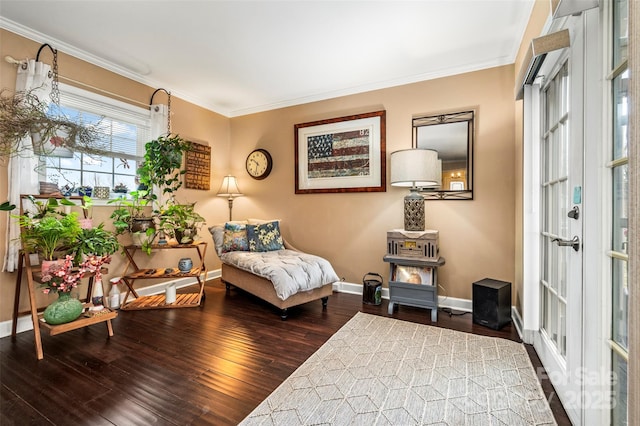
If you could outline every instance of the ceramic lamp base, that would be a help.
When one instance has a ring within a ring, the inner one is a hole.
[[[425,206],[424,197],[417,193],[417,190],[412,189],[409,195],[405,196],[404,201],[404,229],[408,231],[425,231]]]

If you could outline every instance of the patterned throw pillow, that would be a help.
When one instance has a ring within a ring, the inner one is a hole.
[[[248,251],[249,249],[247,234],[247,229],[245,224],[225,223],[222,249],[222,253],[234,251]]]
[[[246,225],[247,235],[249,242],[249,251],[256,252],[261,252],[279,250],[284,249],[284,243],[280,231],[278,222],[276,221],[257,225]]]

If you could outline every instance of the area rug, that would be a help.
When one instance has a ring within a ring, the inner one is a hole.
[[[240,424],[247,425],[415,425],[423,424],[460,425],[546,425],[556,424],[523,344],[503,339],[481,336],[359,312],[350,320],[288,378]]]

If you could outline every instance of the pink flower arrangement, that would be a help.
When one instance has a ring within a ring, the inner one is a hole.
[[[111,255],[98,256],[94,255],[89,255],[81,265],[81,267],[87,272],[95,274],[96,281],[100,281],[102,277],[101,270],[102,266],[111,262]]]
[[[63,261],[52,265],[42,275],[41,282],[44,286],[43,293],[47,294],[51,292],[70,292],[75,288],[86,273],[94,273],[97,280],[101,279],[101,269],[102,265],[111,261],[111,256],[97,256],[93,255],[89,256],[80,264],[78,268],[74,268],[72,256],[67,255]]]

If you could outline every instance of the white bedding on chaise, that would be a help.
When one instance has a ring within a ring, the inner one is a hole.
[[[338,277],[330,263],[322,257],[289,249],[284,249],[275,251],[261,252],[234,251],[220,254],[222,262],[267,279],[272,282],[278,298],[285,300],[294,294],[319,288],[329,283],[340,281]]]

